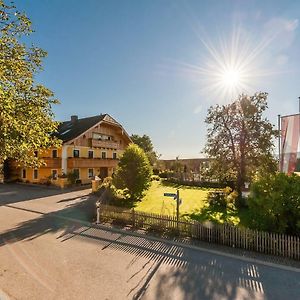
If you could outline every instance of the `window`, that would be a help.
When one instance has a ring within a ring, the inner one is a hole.
[[[53,171],[52,169],[52,179],[55,180],[58,178],[58,172],[55,168]]]
[[[94,154],[93,150],[89,150],[88,153],[88,158],[93,158],[93,152]]]
[[[90,178],[94,176],[93,168],[89,168],[88,171],[88,177]]]
[[[102,159],[106,159],[106,152],[102,152]]]
[[[33,172],[33,179],[36,179],[34,180],[38,179],[38,171],[36,168]]]
[[[79,169],[73,169],[73,172],[77,180],[78,179],[80,178]]]
[[[57,158],[58,157],[56,148],[55,150],[52,150],[52,156],[53,158]]]
[[[22,178],[25,179],[26,179],[26,169],[22,169]]]
[[[38,151],[34,151],[34,156],[37,157],[38,157]]]
[[[105,141],[109,140],[110,141],[114,139],[112,138],[114,137],[110,136],[104,134],[98,133],[93,133],[92,138],[96,140],[100,140]]]
[[[117,153],[115,152],[113,152],[113,159],[117,159]]]
[[[73,151],[73,157],[79,157],[80,153],[79,154],[79,150],[75,149]]]

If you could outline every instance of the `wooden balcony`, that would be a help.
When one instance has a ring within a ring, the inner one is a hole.
[[[88,158],[68,158],[67,163],[67,167],[70,168],[92,168],[107,167],[114,168],[117,166],[118,162],[118,160],[117,159],[113,159],[107,158],[108,159],[96,158],[92,158],[94,159]]]
[[[91,147],[104,148],[114,149],[118,149],[120,148],[120,144],[118,142],[112,141],[104,141],[92,139],[90,139],[90,145]]]
[[[59,157],[55,158],[40,158],[47,164],[43,167],[55,169],[60,169],[61,167],[62,161],[63,160]]]

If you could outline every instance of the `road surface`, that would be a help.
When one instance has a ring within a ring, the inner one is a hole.
[[[75,218],[82,220],[86,218],[85,213],[80,205],[83,201],[89,201],[89,190],[62,193],[58,191],[17,185],[0,185],[0,299],[143,299],[219,299],[300,299],[300,273],[248,262],[202,251],[190,249],[123,233],[119,233],[89,227],[73,220]]]

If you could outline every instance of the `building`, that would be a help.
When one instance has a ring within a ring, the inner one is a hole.
[[[210,167],[212,159],[208,158],[193,158],[189,159],[177,159],[163,160],[159,160],[159,164],[161,172],[162,171],[173,171],[179,173],[181,173],[184,178],[182,179],[190,180],[194,180],[199,181],[204,180],[203,175]]]
[[[131,141],[130,137],[121,125],[117,121],[107,114],[99,115],[80,119],[76,116],[71,116],[71,119],[60,124],[58,131],[55,135],[63,142],[62,147],[58,149],[53,149],[37,151],[34,154],[43,159],[46,165],[37,169],[27,168],[15,168],[14,172],[9,172],[24,182],[41,183],[50,181],[55,184],[58,177],[64,174],[73,173],[79,182],[83,184],[89,183],[93,177],[97,175],[102,178],[112,175],[118,163],[119,157]]]

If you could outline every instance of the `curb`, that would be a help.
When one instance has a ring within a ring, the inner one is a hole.
[[[274,263],[268,262],[261,260],[253,258],[241,256],[215,250],[205,248],[197,246],[187,244],[179,242],[147,235],[141,234],[135,232],[124,230],[108,227],[104,225],[99,225],[91,224],[91,227],[111,231],[118,233],[126,233],[133,236],[147,239],[160,242],[166,243],[171,245],[178,246],[189,249],[199,251],[206,252],[217,255],[241,260],[242,261],[255,263],[263,265],[270,267],[277,268],[288,271],[296,272],[300,273],[300,268],[292,267]]]
[[[265,261],[253,258],[242,256],[205,248],[198,246],[190,245],[185,243],[174,241],[168,239],[160,238],[143,234],[138,233],[130,230],[123,230],[99,224],[91,223],[90,222],[72,218],[68,217],[60,216],[57,212],[53,212],[49,214],[51,214],[55,217],[66,220],[82,224],[91,228],[100,229],[117,233],[130,235],[133,236],[151,240],[185,248],[193,250],[205,252],[213,254],[220,256],[228,257],[233,259],[237,259],[242,261],[254,263],[264,265],[266,266],[284,270],[289,271],[300,273],[300,268],[292,267]],[[45,214],[39,211],[31,210],[31,212],[39,214]]]

